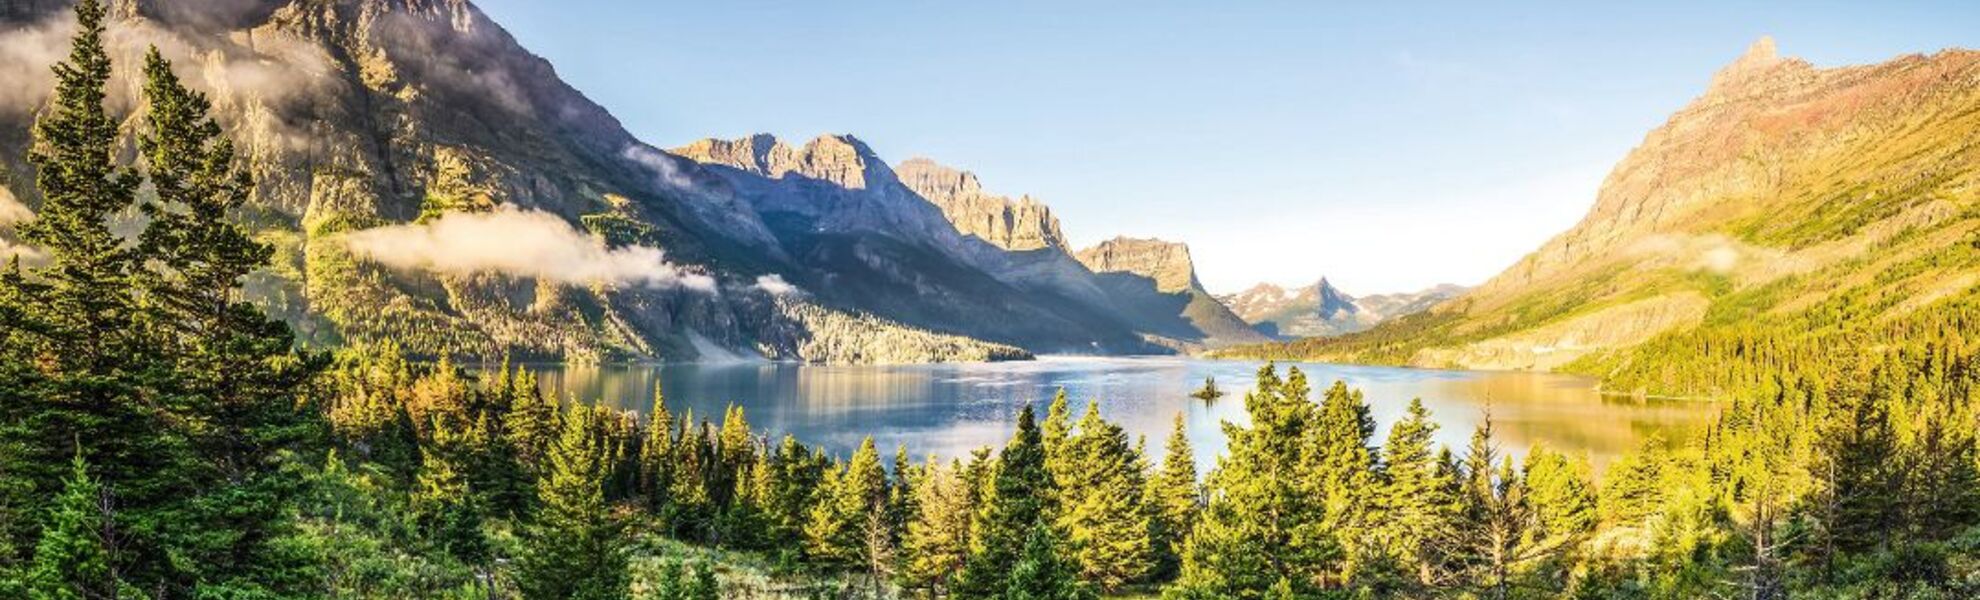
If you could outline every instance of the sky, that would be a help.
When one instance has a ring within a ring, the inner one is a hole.
[[[1076,247],[1121,235],[1187,242],[1206,288],[1227,293],[1261,282],[1304,285],[1324,276],[1351,295],[1415,290],[1439,283],[1479,284],[1579,220],[1591,205],[1602,178],[1645,134],[1702,92],[1712,74],[1764,34],[1775,37],[1781,52],[1825,67],[1874,62],[1904,54],[1980,45],[1980,2],[1862,3],[1452,3],[1180,2],[817,2],[590,0],[479,0],[477,4],[581,91],[614,113],[635,136],[664,149],[705,137],[736,138],[764,131],[798,143],[824,133],[852,133],[893,163],[919,155],[975,172],[992,193],[1032,195],[1052,206]]]

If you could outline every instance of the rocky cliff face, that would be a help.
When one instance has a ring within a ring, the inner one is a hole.
[[[907,187],[936,205],[960,232],[986,241],[1002,249],[1016,251],[1053,249],[1070,253],[1058,220],[1047,206],[1027,196],[1014,199],[985,193],[975,174],[947,167],[925,158],[912,158],[897,165],[895,171]]]
[[[1193,328],[1206,334],[1201,347],[1210,348],[1261,341],[1269,339],[1240,319],[1204,289],[1198,281],[1188,247],[1184,244],[1155,239],[1118,237],[1080,251],[1075,255],[1080,262],[1093,272],[1098,274],[1123,296],[1151,285],[1155,293],[1182,300],[1181,313]]]
[[[1462,294],[1464,287],[1447,284],[1417,292],[1373,295],[1358,298],[1344,293],[1324,278],[1314,285],[1290,289],[1264,282],[1239,293],[1219,296],[1219,301],[1229,306],[1235,314],[1267,335],[1282,339],[1336,335],[1364,330],[1387,320],[1423,311],[1437,303]]]
[[[1096,273],[1125,272],[1150,278],[1155,282],[1157,289],[1166,293],[1176,293],[1200,288],[1187,245],[1156,239],[1117,237],[1078,252],[1076,256],[1080,262]]]
[[[1775,335],[1784,340],[1872,324],[1935,322],[1931,314],[1973,300],[1980,271],[1980,135],[1980,52],[1957,50],[1901,57],[1874,65],[1821,68],[1778,54],[1772,39],[1762,39],[1712,77],[1702,94],[1649,134],[1607,177],[1587,217],[1476,290],[1424,313],[1341,338],[1241,350],[1247,354],[1485,368],[1562,369],[1628,379],[1622,385],[1696,392],[1694,374],[1669,371],[1662,366],[1716,347],[1704,339],[1736,345]],[[1876,328],[1852,337],[1870,340],[1888,330]]]

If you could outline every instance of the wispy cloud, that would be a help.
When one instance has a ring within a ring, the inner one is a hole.
[[[691,272],[666,261],[661,249],[643,246],[608,248],[601,239],[584,234],[559,217],[545,212],[520,210],[507,206],[489,213],[452,213],[427,223],[389,226],[347,233],[342,239],[354,252],[395,268],[414,269],[450,274],[490,272],[576,284],[598,283],[643,285],[663,288],[680,287],[715,294],[715,281],[707,275]]]
[[[779,274],[770,274],[757,277],[754,287],[771,295],[780,296],[801,293],[800,288],[787,282]]]

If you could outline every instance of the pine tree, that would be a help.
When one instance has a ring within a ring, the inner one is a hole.
[[[1180,578],[1167,594],[1185,598],[1264,598],[1278,586],[1300,596],[1318,595],[1340,567],[1340,548],[1326,526],[1324,498],[1317,486],[1318,469],[1308,431],[1317,424],[1318,414],[1309,399],[1304,375],[1295,367],[1283,382],[1269,364],[1259,372],[1255,389],[1244,398],[1251,425],[1246,427],[1225,423],[1228,451],[1208,478],[1208,504],[1185,547]]]
[[[1461,499],[1462,513],[1458,539],[1465,543],[1460,555],[1468,570],[1468,582],[1480,589],[1486,597],[1502,600],[1513,593],[1519,577],[1529,573],[1534,564],[1552,557],[1560,547],[1540,538],[1540,527],[1526,481],[1509,456],[1501,455],[1493,435],[1490,413],[1474,432],[1464,460],[1461,476]]]
[[[948,591],[951,580],[962,567],[969,554],[970,528],[974,510],[970,503],[969,483],[963,478],[961,462],[954,462],[944,465],[931,457],[922,469],[923,479],[915,489],[915,508],[905,528],[903,539],[904,587],[924,590],[933,595]]]
[[[757,443],[747,421],[744,410],[741,406],[731,405],[725,409],[724,418],[715,441],[717,447],[716,454],[717,461],[713,471],[715,486],[711,492],[712,500],[717,506],[726,506],[732,502],[739,480],[739,473],[753,463],[757,450]]]
[[[1050,526],[1040,523],[1032,526],[1026,534],[1021,553],[1010,570],[1001,594],[996,596],[1005,600],[1087,600],[1096,596],[1082,585],[1076,575],[1076,569],[1061,558]]]
[[[169,373],[160,354],[136,326],[132,276],[138,267],[136,253],[109,228],[111,218],[132,206],[139,179],[116,162],[117,121],[103,106],[111,65],[103,44],[105,10],[97,0],[83,0],[74,7],[77,22],[68,59],[55,65],[55,99],[36,121],[28,156],[42,200],[35,218],[16,225],[21,240],[40,249],[46,264],[23,274],[16,263],[4,281],[8,317],[0,358],[0,444],[15,453],[8,475],[26,486],[19,498],[30,504],[6,508],[16,514],[39,510],[38,499],[57,497],[70,474],[63,466],[80,451],[100,485],[115,490],[120,502],[118,531],[153,531],[150,525],[175,531],[172,523],[152,523],[134,530],[133,524],[151,520],[158,505],[181,500],[188,488],[186,468],[195,462],[143,389],[145,373]],[[131,533],[117,567],[133,580],[148,583],[168,576],[157,541],[147,534]],[[11,547],[24,550],[33,543],[33,531],[17,527]]]
[[[1573,460],[1559,452],[1536,443],[1528,452],[1521,474],[1532,521],[1529,535],[1522,542],[1523,550],[1541,568],[1548,570],[1540,574],[1544,579],[1559,580],[1565,579],[1573,559],[1569,554],[1592,532],[1597,519],[1595,493],[1590,467],[1585,461]]]
[[[48,524],[38,542],[27,576],[27,596],[36,600],[80,600],[124,598],[136,591],[123,582],[115,567],[116,537],[114,520],[105,514],[110,509],[110,498],[90,474],[85,460],[79,455],[71,462],[71,472],[60,495],[55,498],[47,517]]]
[[[970,557],[958,578],[954,592],[958,598],[989,598],[998,595],[1008,584],[1007,576],[1020,560],[1020,552],[1034,528],[1050,526],[1045,499],[1053,493],[1053,482],[1047,470],[1042,435],[1029,404],[1020,409],[1015,433],[998,457],[972,527],[976,537],[972,540]]]
[[[1318,483],[1325,498],[1326,528],[1333,531],[1344,551],[1345,560],[1337,584],[1351,581],[1365,555],[1371,554],[1375,541],[1370,539],[1374,483],[1373,474],[1374,463],[1370,445],[1375,423],[1360,391],[1348,389],[1344,382],[1337,381],[1324,392],[1313,437],[1316,455]]]
[[[479,500],[470,490],[466,472],[469,466],[463,463],[465,452],[458,433],[436,424],[433,439],[421,448],[422,462],[410,499],[411,505],[426,536],[452,555],[469,564],[478,564],[489,557],[488,543],[481,530],[483,513]]]
[[[1379,532],[1383,554],[1410,578],[1413,588],[1420,589],[1435,585],[1445,579],[1442,567],[1446,565],[1458,508],[1458,499],[1451,491],[1458,485],[1442,458],[1434,452],[1434,436],[1439,427],[1419,399],[1412,399],[1403,418],[1392,426],[1382,451]]]
[[[1061,503],[1058,529],[1068,535],[1067,551],[1081,579],[1111,593],[1129,581],[1139,580],[1153,564],[1149,515],[1144,503],[1144,477],[1140,456],[1135,453],[1124,430],[1100,417],[1097,403],[1090,403],[1078,424],[1076,433],[1066,441],[1065,455],[1078,457],[1061,480]]]
[[[1147,502],[1153,515],[1152,536],[1155,561],[1154,576],[1165,577],[1173,575],[1180,566],[1180,554],[1197,520],[1203,502],[1194,453],[1186,432],[1184,416],[1178,413],[1166,445],[1166,451],[1158,472],[1148,486]]]
[[[526,597],[595,600],[619,598],[626,594],[626,558],[622,552],[621,533],[605,502],[602,480],[606,477],[595,412],[583,406],[571,406],[563,415],[558,441],[547,456],[548,471],[538,485],[539,509],[528,531],[525,551],[520,561],[517,583]]]
[[[1605,483],[1599,493],[1599,508],[1604,523],[1621,526],[1640,526],[1648,518],[1662,509],[1666,485],[1665,472],[1670,465],[1662,439],[1654,436],[1644,442],[1635,453],[1626,455],[1613,462],[1608,469]]]
[[[675,438],[673,476],[668,493],[669,501],[663,520],[675,535],[704,540],[710,539],[715,507],[709,488],[716,460],[709,425],[704,421],[696,424],[692,410],[684,414]]]
[[[811,519],[805,530],[808,553],[813,559],[825,564],[844,566],[866,566],[870,541],[866,539],[869,515],[884,512],[886,493],[886,476],[871,437],[867,437],[842,470],[827,475],[824,490],[828,490],[811,509]]]
[[[1835,547],[1844,552],[1854,552],[1887,545],[1893,532],[1898,531],[1902,523],[1902,474],[1897,471],[1899,453],[1897,435],[1891,423],[1885,396],[1878,394],[1845,396],[1827,425],[1821,470],[1825,477],[1823,492],[1827,507],[1826,532]]]
[[[774,540],[801,540],[810,517],[809,512],[826,476],[828,460],[812,451],[787,434],[776,449],[768,455],[768,467],[758,480],[760,489],[758,495],[764,507],[766,538]]]
[[[1045,468],[1051,479],[1055,491],[1067,487],[1070,476],[1081,460],[1069,449],[1073,426],[1067,392],[1062,388],[1056,391],[1053,399],[1048,406],[1046,416],[1040,423],[1040,436],[1045,459]],[[1055,496],[1046,498],[1045,510],[1049,518],[1055,518],[1059,507],[1059,499]]]

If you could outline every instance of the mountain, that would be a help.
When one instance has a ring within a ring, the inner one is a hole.
[[[137,98],[129,79],[145,46],[157,45],[189,83],[212,96],[218,121],[236,141],[258,184],[250,207],[237,216],[276,249],[276,265],[248,283],[254,299],[294,325],[305,344],[327,345],[390,340],[417,354],[491,358],[509,354],[573,359],[763,357],[832,362],[971,360],[1024,357],[1017,347],[911,325],[826,291],[826,280],[772,232],[772,225],[716,173],[635,140],[609,113],[560,80],[551,65],[528,51],[465,0],[234,0],[226,2],[123,0],[113,3],[109,41],[118,73],[109,104],[135,132]],[[9,93],[0,96],[0,177],[23,217],[37,202],[24,156],[30,122],[52,85],[47,66],[63,54],[72,20],[64,2],[8,3],[0,15]],[[905,227],[940,225],[935,218],[894,224]],[[848,156],[821,152],[818,161]]]
[[[1203,333],[1201,344],[1211,348],[1234,344],[1259,342],[1266,339],[1206,291],[1198,280],[1191,255],[1186,245],[1162,240],[1117,237],[1078,252],[1076,259],[1099,276],[1115,295],[1127,297],[1145,293],[1146,286],[1152,282],[1155,292],[1183,301],[1179,313],[1193,329]],[[1150,316],[1177,315],[1175,307],[1143,306],[1142,310],[1150,311]]]
[[[1417,292],[1371,295],[1359,298],[1348,295],[1332,285],[1325,277],[1313,285],[1289,289],[1268,283],[1261,283],[1241,292],[1218,296],[1218,300],[1231,308],[1236,315],[1263,333],[1276,338],[1286,339],[1336,335],[1364,330],[1387,320],[1423,311],[1438,303],[1463,293],[1465,288],[1447,283]]]
[[[1712,78],[1705,92],[1652,132],[1609,174],[1585,219],[1481,286],[1432,310],[1347,336],[1233,350],[1235,355],[1276,356],[1466,368],[1562,370],[1600,376],[1613,390],[1705,396],[1751,384],[1777,364],[1795,364],[1901,340],[1931,339],[1940,331],[1969,327],[1980,276],[1980,128],[1980,52],[1957,50],[1905,56],[1874,65],[1821,68],[1778,54],[1772,39],[1762,39]]]
[[[702,139],[670,151],[703,165],[764,219],[778,240],[798,262],[811,268],[807,288],[823,297],[860,306],[916,326],[968,334],[1046,352],[1123,353],[1190,351],[1264,339],[1231,329],[1195,301],[1191,286],[1166,286],[1167,273],[1105,272],[1068,254],[1058,222],[1043,203],[988,194],[972,174],[922,159],[905,160],[899,169],[891,167],[860,140],[846,135],[822,135],[799,146],[762,134],[734,140]],[[1184,250],[1180,278],[1194,282],[1195,274]]]

